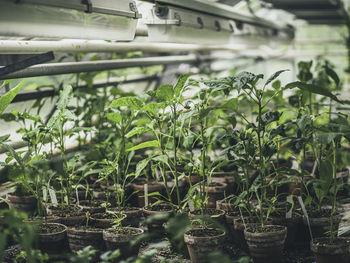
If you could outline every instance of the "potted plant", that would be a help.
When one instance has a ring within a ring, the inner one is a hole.
[[[140,228],[130,227],[122,227],[120,221],[114,223],[112,227],[107,229],[103,230],[103,239],[106,245],[107,250],[113,251],[117,249],[120,251],[120,256],[116,259],[111,262],[119,262],[119,259],[126,259],[130,257],[134,257],[138,255],[140,244],[140,237],[144,232],[144,230]]]
[[[90,221],[90,216],[89,212],[86,212],[85,224],[77,224],[73,225],[68,228],[67,233],[69,247],[72,252],[76,252],[88,246],[92,246],[100,251],[104,251],[104,245],[102,233],[102,228],[100,228],[95,225],[95,227],[92,227],[89,225]]]
[[[246,224],[243,216],[242,219],[245,226],[244,235],[249,247],[250,253],[255,262],[278,262],[281,260],[283,247],[287,232],[287,227],[267,224],[270,212],[274,209],[273,203],[268,202],[267,193],[268,183],[266,179],[268,175],[268,168],[271,164],[272,158],[277,152],[276,136],[280,135],[281,127],[274,127],[275,123],[279,120],[281,112],[275,111],[268,111],[268,106],[271,100],[281,92],[282,88],[280,85],[273,87],[273,93],[266,97],[266,91],[268,87],[284,70],[275,73],[267,80],[261,88],[258,85],[259,80],[263,79],[264,75],[257,75],[247,72],[243,72],[233,77],[224,79],[214,80],[210,85],[221,86],[225,86],[230,90],[235,89],[240,97],[241,93],[248,97],[253,102],[256,107],[256,121],[252,121],[244,114],[239,115],[246,124],[246,129],[241,138],[244,140],[243,146],[247,155],[243,157],[247,160],[242,168],[247,177],[247,166],[251,164],[259,173],[257,177],[250,186],[246,180],[248,190],[240,197],[246,196],[249,192],[254,194],[258,204],[257,209],[252,211],[258,220],[257,224]]]

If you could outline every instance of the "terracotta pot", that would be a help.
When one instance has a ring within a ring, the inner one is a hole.
[[[205,216],[209,216],[218,223],[223,226],[224,226],[226,222],[225,215],[225,211],[223,210],[212,208],[208,208],[207,207]],[[201,211],[199,210],[194,210],[196,211],[189,212],[189,218],[192,220],[201,217]]]
[[[164,223],[168,222],[167,221],[167,218],[173,214],[174,212],[173,208],[169,205],[156,205],[158,206],[150,207],[143,207],[143,212],[146,218],[146,222],[149,232],[163,235],[165,234]],[[160,219],[152,219],[150,223],[148,218],[155,215],[164,215],[164,218]]]
[[[202,263],[206,262],[208,253],[219,251],[223,248],[225,237],[225,232],[212,229],[193,229],[186,232],[184,236],[184,240],[187,246],[190,257],[192,263]],[[210,234],[207,233],[210,231],[214,232]]]
[[[67,227],[64,225],[57,223],[46,223],[42,225],[49,225],[54,226],[57,228],[57,232],[49,233],[39,233],[39,246],[40,250],[46,253],[51,254],[56,254],[61,253],[63,249],[64,250],[67,234]]]
[[[172,203],[175,204],[177,204],[177,193],[175,188],[175,184],[174,180],[169,180],[167,183],[168,190],[171,194]],[[186,183],[185,180],[179,180],[178,183],[179,192],[180,196],[180,201],[183,200],[183,199],[185,195],[185,187]]]
[[[330,231],[330,211],[329,213],[329,215],[327,215],[320,217],[316,217],[312,214],[314,213],[309,213],[309,221],[313,237],[314,238],[325,237],[326,233]],[[333,226],[334,230],[337,230],[341,221],[341,215],[337,214],[334,217]],[[303,217],[303,222],[307,227],[308,223],[306,217]],[[323,209],[321,210],[329,211],[331,209]],[[324,212],[327,213],[328,213],[328,212]]]
[[[258,231],[262,229],[256,229],[256,225],[248,225],[244,232],[244,236],[249,247],[250,254],[253,259],[254,263],[280,263],[283,256],[283,252],[284,244],[287,234],[287,228],[284,226],[270,225],[266,225],[263,231]]]
[[[142,181],[138,183],[132,183],[131,185],[134,191],[137,191],[137,199],[139,207],[144,207],[145,205],[145,199],[144,194],[145,196],[144,187],[145,181]],[[151,182],[148,182],[148,194],[158,192],[161,194],[163,194],[165,190],[164,184],[160,182],[156,182],[155,181]],[[159,196],[158,198],[155,196],[149,196],[148,199],[149,205],[159,200]]]
[[[287,227],[287,236],[285,242],[285,246],[286,248],[290,248],[295,246],[295,243],[298,225],[302,222],[302,216],[296,214],[292,214],[292,218],[287,218],[284,216],[280,216],[278,217],[271,215],[271,219],[273,224],[276,225],[281,225]]]
[[[89,229],[81,228],[70,227],[72,228],[68,228],[67,232],[69,247],[72,252],[76,252],[86,247],[87,246],[92,246],[97,249],[101,251],[105,250],[104,245],[103,238],[102,229],[97,229],[93,228]]]
[[[236,190],[237,186],[235,176],[236,176],[236,172],[214,172],[212,175],[212,182],[224,183],[227,185],[225,191],[227,196],[228,195],[235,193],[237,189]]]
[[[105,218],[107,214],[105,212],[101,213],[96,213],[91,216],[91,221],[95,227],[99,228],[104,229],[112,227],[115,221],[118,220],[118,216],[116,215],[111,215],[107,218]],[[126,218],[127,217],[124,213],[122,216],[123,220],[122,223]]]
[[[336,173],[337,182],[339,185],[343,184],[343,185],[339,190],[338,194],[340,195],[344,195],[344,196],[348,194],[348,189],[345,187],[343,186],[348,185],[349,177],[349,170],[348,168],[344,168],[343,170]]]
[[[15,262],[16,257],[22,252],[22,249],[20,245],[14,245],[10,247],[9,247],[4,250],[3,259],[5,263],[10,263]]]
[[[192,186],[202,181],[203,178],[201,178],[203,177],[197,174],[193,174],[191,175],[185,176],[185,180],[189,187],[191,184]]]
[[[81,202],[80,200],[78,207],[79,207],[85,212],[89,212],[91,215],[97,213],[101,213],[105,211],[105,208],[100,206],[99,207],[99,202],[94,202],[87,200],[82,200]]]
[[[65,205],[59,204],[61,205],[55,206],[52,205],[47,207],[47,214],[49,217],[53,216],[56,220],[53,221],[60,223],[69,227],[70,226],[80,225],[85,223],[86,219],[85,212],[81,211],[83,210],[77,206],[73,205],[67,206],[69,205]]]
[[[226,211],[231,211],[235,210],[236,206],[235,208],[234,201],[232,200],[219,200],[217,201],[216,202],[216,209],[220,209],[225,211],[228,212]]]
[[[119,262],[119,259],[125,259],[132,256],[137,256],[138,254],[140,245],[138,244],[132,246],[131,242],[137,238],[144,233],[144,230],[139,228],[128,227],[124,227],[120,229],[125,229],[129,232],[128,233],[124,233],[117,230],[119,229],[111,230],[104,230],[103,233],[103,239],[105,242],[107,250],[112,251],[119,249],[121,254],[121,255],[117,260],[111,261],[114,262]]]
[[[79,201],[84,200],[88,200],[91,198],[92,192],[90,188],[88,191],[88,193],[86,193],[86,189],[80,189],[82,188],[78,189],[78,195]],[[76,193],[74,193],[74,197],[76,198]]]
[[[213,182],[209,184],[209,186],[205,185],[205,190],[208,194],[207,207],[210,208],[215,208],[216,206],[216,201],[223,199],[225,195],[225,190],[227,186],[227,184],[225,183],[220,183],[218,182],[216,183]]]
[[[258,218],[254,217],[249,218],[245,218],[245,223],[244,225],[243,221],[240,215],[236,217],[233,217],[233,234],[232,238],[236,245],[246,252],[249,252],[249,247],[245,238],[245,234],[244,233],[245,229],[245,224],[250,224],[255,224],[259,222]],[[272,222],[270,218],[267,222],[267,224],[272,224]]]
[[[126,215],[126,219],[122,221],[122,225],[125,227],[139,227],[139,225],[141,221],[141,217],[143,216],[143,212],[142,208],[134,207],[126,207],[122,210],[124,215]],[[114,211],[118,212],[118,209],[112,209],[112,211]]]
[[[25,196],[19,196],[11,194],[7,194],[7,200],[11,208],[15,208],[17,210],[21,212],[32,213],[36,210],[37,206],[37,200],[33,195]]]
[[[234,231],[234,219],[238,217],[239,217],[239,212],[235,211],[226,211],[225,215],[227,230],[228,228],[228,238],[233,241]]]
[[[320,238],[314,239],[311,245],[311,249],[315,256],[317,263],[328,263],[332,262],[341,263],[350,263],[350,239],[337,237],[331,245],[329,238]]]

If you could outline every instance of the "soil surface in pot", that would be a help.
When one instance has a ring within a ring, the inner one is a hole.
[[[108,229],[108,232],[113,233],[118,235],[129,236],[138,234],[141,232],[137,229],[127,228],[123,228],[124,227],[120,228]]]
[[[68,206],[66,205],[62,206],[60,205],[55,207],[53,206],[52,206],[48,209],[52,210],[53,214],[53,215],[61,217],[66,217],[79,216],[84,215],[84,214],[79,207],[73,206]]]
[[[146,210],[153,211],[164,212],[168,212],[172,210],[173,208],[169,205],[157,205],[153,206],[149,206],[145,207]]]
[[[92,207],[97,208],[95,207],[100,207],[102,203],[101,201],[89,200],[83,200],[79,202],[80,207],[81,206]]]
[[[320,210],[313,208],[308,207],[307,209],[309,209],[308,212],[308,216],[311,217],[315,218],[326,217],[330,217],[331,215],[331,209],[329,209],[321,208]],[[335,215],[339,214],[336,211]]]
[[[221,211],[214,208],[207,208],[205,211],[205,215],[214,216],[223,214],[221,212]],[[201,210],[196,210],[194,211],[190,212],[195,215],[201,215]]]
[[[93,215],[92,214],[92,218],[97,219],[118,219],[118,214],[106,213],[97,213]]]
[[[224,232],[214,229],[194,229],[187,231],[186,234],[189,235],[197,237],[205,237],[216,236],[221,234]]]
[[[284,229],[284,227],[283,226],[271,225],[265,226],[258,225],[254,226],[248,226],[246,230],[252,233],[268,233],[280,231]]]
[[[56,224],[42,224],[38,230],[38,233],[43,234],[58,233],[64,230],[65,228],[64,226]]]

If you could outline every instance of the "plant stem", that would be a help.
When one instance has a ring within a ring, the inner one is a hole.
[[[336,198],[337,194],[336,175],[336,148],[335,143],[336,142],[332,141],[333,155],[332,166],[333,184],[334,189],[333,194],[332,203],[332,207],[330,221],[330,239],[331,243],[333,243],[335,238],[334,225],[334,216],[336,208]]]
[[[173,143],[174,161],[174,175],[175,183],[177,198],[177,204],[180,205],[180,194],[178,184],[177,164],[177,150],[176,137],[177,119],[177,115],[176,106],[174,103],[173,108]]]
[[[261,135],[260,135],[262,119],[261,120],[262,113],[261,98],[259,98],[258,103],[258,126],[257,135],[258,139],[259,155],[260,177],[261,175],[261,194],[260,192],[261,197],[259,201],[260,215],[260,220],[262,227],[264,224],[264,220],[263,205],[263,201],[265,190],[265,173],[263,156],[262,152]]]

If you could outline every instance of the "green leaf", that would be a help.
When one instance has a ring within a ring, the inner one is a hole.
[[[155,147],[159,147],[159,144],[157,140],[152,140],[154,141],[147,141],[139,144],[126,150],[127,152],[132,151],[138,150],[146,148]]]
[[[337,74],[334,70],[327,66],[325,66],[325,68],[326,74],[332,78],[336,84],[336,86],[339,86],[340,80]]]
[[[222,109],[232,110],[234,111],[238,110],[238,102],[237,98],[231,98],[231,99],[223,103],[221,106]]]
[[[137,178],[141,173],[147,166],[150,160],[148,157],[147,159],[145,159],[137,163],[136,168],[135,174]]]
[[[106,115],[107,119],[117,124],[120,124],[122,121],[122,115],[120,113],[116,112],[110,112],[112,113],[107,113]]]
[[[133,128],[130,132],[129,131],[126,135],[127,138],[129,138],[135,135],[137,135],[150,131],[150,129],[146,127],[137,127]]]
[[[167,85],[162,85],[157,88],[155,96],[158,99],[164,101],[169,101],[173,99],[174,97],[174,91],[172,85],[171,85],[165,84]]]
[[[328,145],[336,138],[338,134],[337,133],[329,132],[317,132],[317,138],[319,143],[323,144]]]
[[[13,148],[12,146],[11,148],[11,146],[7,144],[3,144],[3,147],[10,153],[13,158],[15,158],[19,165],[23,166],[23,162],[22,159]]]
[[[9,133],[8,135],[0,136],[0,144],[8,140],[10,136]]]
[[[327,193],[332,183],[333,175],[333,171],[332,162],[328,160],[324,160],[322,161],[321,162],[319,171],[320,173],[320,178],[322,182],[322,189]]]
[[[134,108],[134,109],[139,110],[142,108],[142,101],[137,98],[133,97],[120,97],[112,102],[109,106],[110,108],[117,107],[122,107],[124,106]]]
[[[180,95],[188,79],[192,74],[191,73],[187,74],[181,75],[176,85],[175,86],[174,90],[174,94],[176,97]]]
[[[247,84],[250,84],[255,85],[260,78],[261,80],[264,76],[262,74],[258,75],[248,72],[241,72],[235,77],[235,81],[233,85],[233,87],[234,85],[237,89],[239,93],[241,89],[245,88]]]
[[[301,119],[297,119],[296,122],[297,125],[302,132],[304,131],[307,126],[311,124],[311,120],[310,116],[303,115]]]
[[[302,90],[317,94],[325,96],[330,98],[340,103],[342,103],[335,95],[325,88],[320,86],[317,86],[312,84],[308,84],[298,81],[294,82],[293,82],[286,85],[286,89],[298,88]]]
[[[161,103],[151,102],[152,103],[148,103],[144,105],[141,109],[141,110],[149,113],[153,115],[155,115],[156,114],[158,109],[164,109],[165,107],[165,103]]]
[[[261,119],[264,125],[266,125],[274,121],[278,121],[280,116],[280,113],[277,111],[269,111],[265,113],[261,116]]]
[[[24,82],[22,81],[14,88],[9,91],[5,94],[0,97],[0,114],[2,114],[7,107],[12,101],[19,92],[20,91],[22,87]]]
[[[70,86],[66,86],[60,93],[59,100],[57,104],[57,109],[60,110],[65,109],[68,105],[68,104],[73,97],[73,91],[72,86],[68,85]]]
[[[274,73],[274,74],[270,76],[268,80],[266,82],[264,86],[266,86],[276,79],[277,78],[284,72],[288,71],[290,70],[281,70]]]
[[[168,157],[165,155],[159,155],[157,156],[152,158],[152,160],[156,161],[157,162],[163,162],[161,163],[167,164],[168,162]]]

